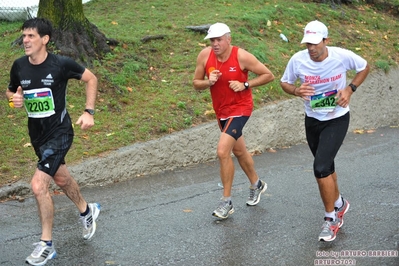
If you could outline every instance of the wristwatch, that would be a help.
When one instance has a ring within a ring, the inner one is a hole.
[[[357,90],[357,86],[351,83],[347,86],[350,86],[353,92],[355,92]]]
[[[92,109],[85,109],[84,111],[90,114],[90,115],[94,115],[95,113],[96,112]]]
[[[245,89],[248,89],[249,88],[249,84],[247,80],[245,83],[244,81],[244,85]]]

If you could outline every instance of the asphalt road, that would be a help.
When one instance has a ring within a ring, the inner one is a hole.
[[[151,176],[146,176],[121,183],[99,187],[81,189],[88,202],[98,201],[102,206],[96,235],[88,243],[82,240],[76,209],[64,195],[54,196],[56,211],[54,230],[54,242],[58,255],[56,259],[50,261],[47,265],[274,265],[399,265],[399,188],[398,181],[399,159],[399,128],[382,128],[371,134],[357,134],[349,133],[336,159],[336,166],[341,192],[352,204],[345,218],[345,222],[335,241],[327,243],[316,241],[322,225],[324,212],[312,171],[312,157],[306,144],[253,156],[258,173],[269,185],[258,206],[248,208],[245,204],[249,185],[242,171],[237,166],[233,192],[233,202],[236,212],[225,221],[216,220],[211,214],[216,207],[222,192],[219,186],[219,168],[216,162],[203,164]],[[33,250],[32,242],[37,242],[40,236],[40,229],[34,198],[28,198],[23,202],[10,201],[0,204],[0,265],[23,265],[25,259]]]

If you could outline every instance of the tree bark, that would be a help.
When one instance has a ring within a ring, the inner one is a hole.
[[[96,59],[101,59],[103,55],[111,51],[109,43],[117,44],[116,40],[109,39],[93,24],[88,21],[83,12],[83,5],[81,0],[40,0],[39,5],[38,16],[50,20],[54,28],[53,35],[51,41],[53,45],[49,47],[56,53],[71,57],[85,65],[89,65]]]

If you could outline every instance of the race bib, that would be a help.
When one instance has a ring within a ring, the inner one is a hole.
[[[337,90],[334,90],[330,91],[315,95],[311,96],[310,103],[311,109],[315,112],[322,113],[326,113],[331,112],[335,109],[336,105],[336,98]]]
[[[35,118],[41,118],[48,117],[55,114],[55,106],[53,97],[52,92],[49,88],[39,88],[41,89],[36,89],[24,91],[24,105],[28,115],[28,117]]]

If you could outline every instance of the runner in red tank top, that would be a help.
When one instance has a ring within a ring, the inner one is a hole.
[[[216,217],[224,219],[234,212],[231,197],[231,192],[234,176],[234,163],[231,155],[232,151],[250,182],[250,194],[246,204],[250,206],[258,204],[261,194],[267,189],[267,184],[259,178],[255,170],[253,160],[246,148],[244,137],[242,133],[243,128],[252,113],[253,107],[253,102],[251,88],[264,85],[274,80],[274,74],[252,54],[242,49],[231,45],[230,29],[226,24],[216,23],[211,26],[205,39],[210,39],[211,46],[204,49],[198,54],[193,83],[194,89],[199,90],[210,89],[214,109],[221,129],[221,133],[217,149],[217,155],[219,159],[221,180],[224,186],[222,201],[212,214]],[[257,75],[254,79],[248,80],[248,71]]]

